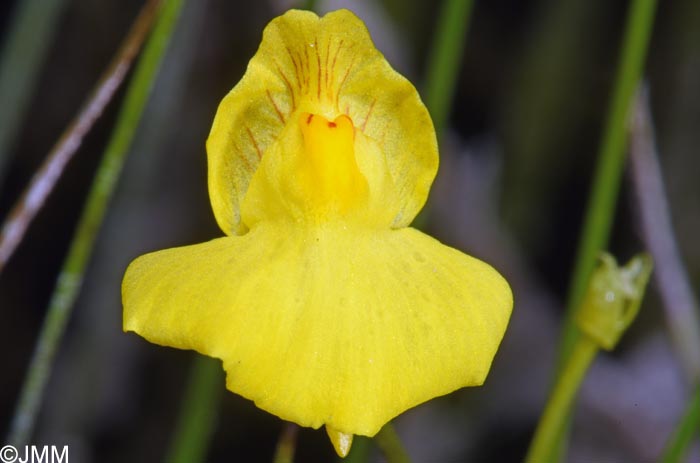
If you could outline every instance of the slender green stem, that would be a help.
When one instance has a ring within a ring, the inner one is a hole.
[[[569,291],[558,359],[558,369],[560,373],[580,335],[574,320],[575,312],[581,302],[598,255],[606,248],[613,220],[625,157],[627,126],[635,90],[639,84],[651,34],[656,7],[656,0],[634,0],[629,10],[617,73],[606,123],[599,151],[592,189],[587,208],[582,235],[578,250]],[[560,432],[560,440],[564,440],[568,432]],[[562,449],[563,441],[557,445]],[[566,425],[561,429],[567,429]]]
[[[465,44],[468,26],[473,6],[473,0],[443,0],[443,4],[437,21],[435,38],[431,46],[426,73],[425,90],[423,96],[426,105],[431,115],[436,133],[439,139],[446,123],[450,112]],[[428,221],[429,210],[426,205],[412,222],[412,227],[423,229]]]
[[[184,396],[187,400],[183,400],[183,405],[174,434],[166,461],[173,463],[184,463],[204,461],[209,441],[214,429],[217,406],[224,381],[221,362],[212,358],[198,355],[194,359],[189,381]]]
[[[540,420],[526,458],[526,463],[546,463],[556,461],[555,454],[561,430],[566,427],[575,397],[585,375],[598,350],[597,345],[589,338],[585,336],[580,336],[577,341],[568,360],[557,381]]]
[[[695,391],[688,403],[688,407],[683,416],[677,428],[674,432],[669,441],[662,457],[662,463],[681,463],[690,443],[693,439],[698,437],[698,431],[700,431],[700,385]]]
[[[464,49],[466,35],[474,0],[444,0],[436,28],[435,40],[433,44],[428,63],[424,99],[431,114],[436,131],[439,135],[444,127],[450,111],[455,91],[455,86]]]
[[[388,463],[410,463],[410,459],[395,429],[391,423],[387,423],[374,438],[374,440],[387,458]]]
[[[372,446],[372,440],[364,436],[354,435],[353,442],[350,451],[344,459],[338,459],[343,463],[363,463],[368,460]]]
[[[616,78],[593,181],[592,190],[588,205],[568,298],[562,338],[559,355],[559,370],[569,355],[578,335],[574,320],[574,311],[579,306],[598,255],[607,245],[615,209],[625,157],[626,143],[626,127],[631,108],[633,95],[639,83],[652,29],[657,0],[633,0],[628,14],[627,21]]]
[[[16,10],[9,22],[10,27],[4,41],[0,59],[0,121],[0,184],[4,176],[4,168],[9,161],[12,144],[29,108],[30,98],[39,74],[44,59],[52,43],[57,23],[64,5],[65,0],[20,0],[16,6]]]
[[[125,97],[115,128],[95,177],[79,222],[49,305],[48,312],[38,339],[34,354],[31,360],[11,427],[8,442],[14,445],[25,445],[31,436],[58,345],[63,335],[65,326],[82,283],[85,270],[91,254],[95,238],[105,214],[108,203],[120,173],[127,152],[132,140],[180,10],[182,0],[167,0],[145,48]]]

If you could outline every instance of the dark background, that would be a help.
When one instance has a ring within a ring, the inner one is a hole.
[[[628,2],[603,0],[477,1],[471,19],[452,112],[441,142],[441,166],[429,203],[427,230],[444,242],[491,263],[511,282],[516,300],[512,321],[485,387],[462,390],[404,413],[396,425],[415,461],[521,461],[547,396],[563,307],[615,69]],[[70,446],[71,461],[160,461],[164,456],[178,415],[180,400],[194,353],[160,347],[121,331],[120,283],[127,263],[144,252],[220,237],[207,197],[205,141],[218,103],[242,75],[268,21],[295,2],[188,1],[97,242],[80,297],[65,333],[33,442]],[[687,387],[670,339],[656,289],[652,284],[639,317],[614,353],[599,356],[581,390],[569,461],[654,461],[687,400]],[[700,4],[696,0],[660,1],[646,69],[659,148],[678,244],[695,289],[700,281],[700,155]],[[53,286],[121,100],[121,92],[77,153],[55,191],[0,278],[0,436],[6,432]],[[141,1],[67,1],[26,118],[22,119],[0,189],[0,218],[4,217],[105,68],[139,10]],[[377,45],[392,64],[420,89],[437,16],[437,2],[386,0],[382,2],[319,2],[322,11],[346,5],[365,20]],[[270,461],[282,422],[226,390],[222,381],[222,400],[208,461]],[[643,248],[629,178],[624,179],[610,249],[622,262]],[[331,461],[335,456],[324,432],[304,429],[300,434],[299,461]],[[14,1],[0,5],[0,32],[6,32]]]

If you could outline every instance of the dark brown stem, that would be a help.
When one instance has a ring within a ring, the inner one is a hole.
[[[3,225],[0,234],[0,273],[23,238],[28,227],[43,205],[60,177],[65,167],[81,145],[84,137],[89,132],[108,104],[123,81],[150,30],[157,15],[161,0],[149,0],[143,7],[118,51],[80,111],[60,137],[20,198],[13,207]]]
[[[273,463],[293,463],[299,426],[290,422],[285,422],[279,438],[275,455],[273,459]]]

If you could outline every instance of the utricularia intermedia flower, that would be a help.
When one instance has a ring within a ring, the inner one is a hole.
[[[222,360],[230,390],[256,402],[257,406],[286,420],[314,428],[325,426],[339,454],[347,454],[353,435],[373,436],[393,417],[418,404],[460,388],[483,384],[513,308],[509,284],[491,267],[408,227],[425,202],[438,165],[436,136],[428,113],[411,83],[393,70],[373,44],[362,21],[345,9],[320,18],[308,11],[290,11],[272,21],[265,29],[261,46],[250,62],[244,77],[220,103],[207,143],[210,197],[216,220],[226,236],[201,244],[160,251],[139,257],[128,268],[123,282],[124,328],[158,344],[197,351]]]

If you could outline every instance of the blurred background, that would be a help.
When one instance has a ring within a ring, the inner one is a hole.
[[[511,282],[516,300],[512,320],[485,387],[464,389],[412,409],[395,420],[398,431],[416,462],[518,462],[523,458],[551,385],[561,319],[616,66],[628,2],[601,0],[494,0],[475,1],[450,118],[441,139],[441,166],[429,200],[426,229],[438,239],[494,265]],[[120,280],[129,261],[145,252],[205,241],[222,235],[215,222],[207,196],[205,141],[219,101],[240,79],[261,38],[262,28],[275,16],[299,4],[289,0],[251,2],[190,0],[185,6],[99,237],[77,306],[69,322],[50,381],[33,442],[70,446],[71,461],[138,462],[162,461],[169,445],[194,353],[156,346],[121,330]],[[652,283],[637,320],[614,353],[599,355],[586,379],[577,405],[568,460],[574,462],[654,462],[682,411],[690,391],[669,336],[657,289]],[[0,219],[4,217],[106,67],[143,3],[136,0],[65,0],[26,114],[19,114],[0,180]],[[700,279],[700,84],[700,1],[680,0],[659,3],[646,69],[658,146],[678,245],[696,293]],[[0,435],[5,436],[39,329],[87,191],[115,120],[123,90],[88,136],[0,279]],[[377,46],[392,64],[421,90],[440,3],[416,0],[319,1],[319,13],[346,6],[364,19]],[[222,372],[220,405],[207,461],[270,461],[283,422],[224,389]],[[643,249],[635,197],[626,176],[618,205],[610,250],[622,263]],[[332,461],[336,458],[324,431],[301,430],[297,461]],[[18,1],[0,3],[0,31],[4,39]],[[700,461],[697,445],[690,458]]]

